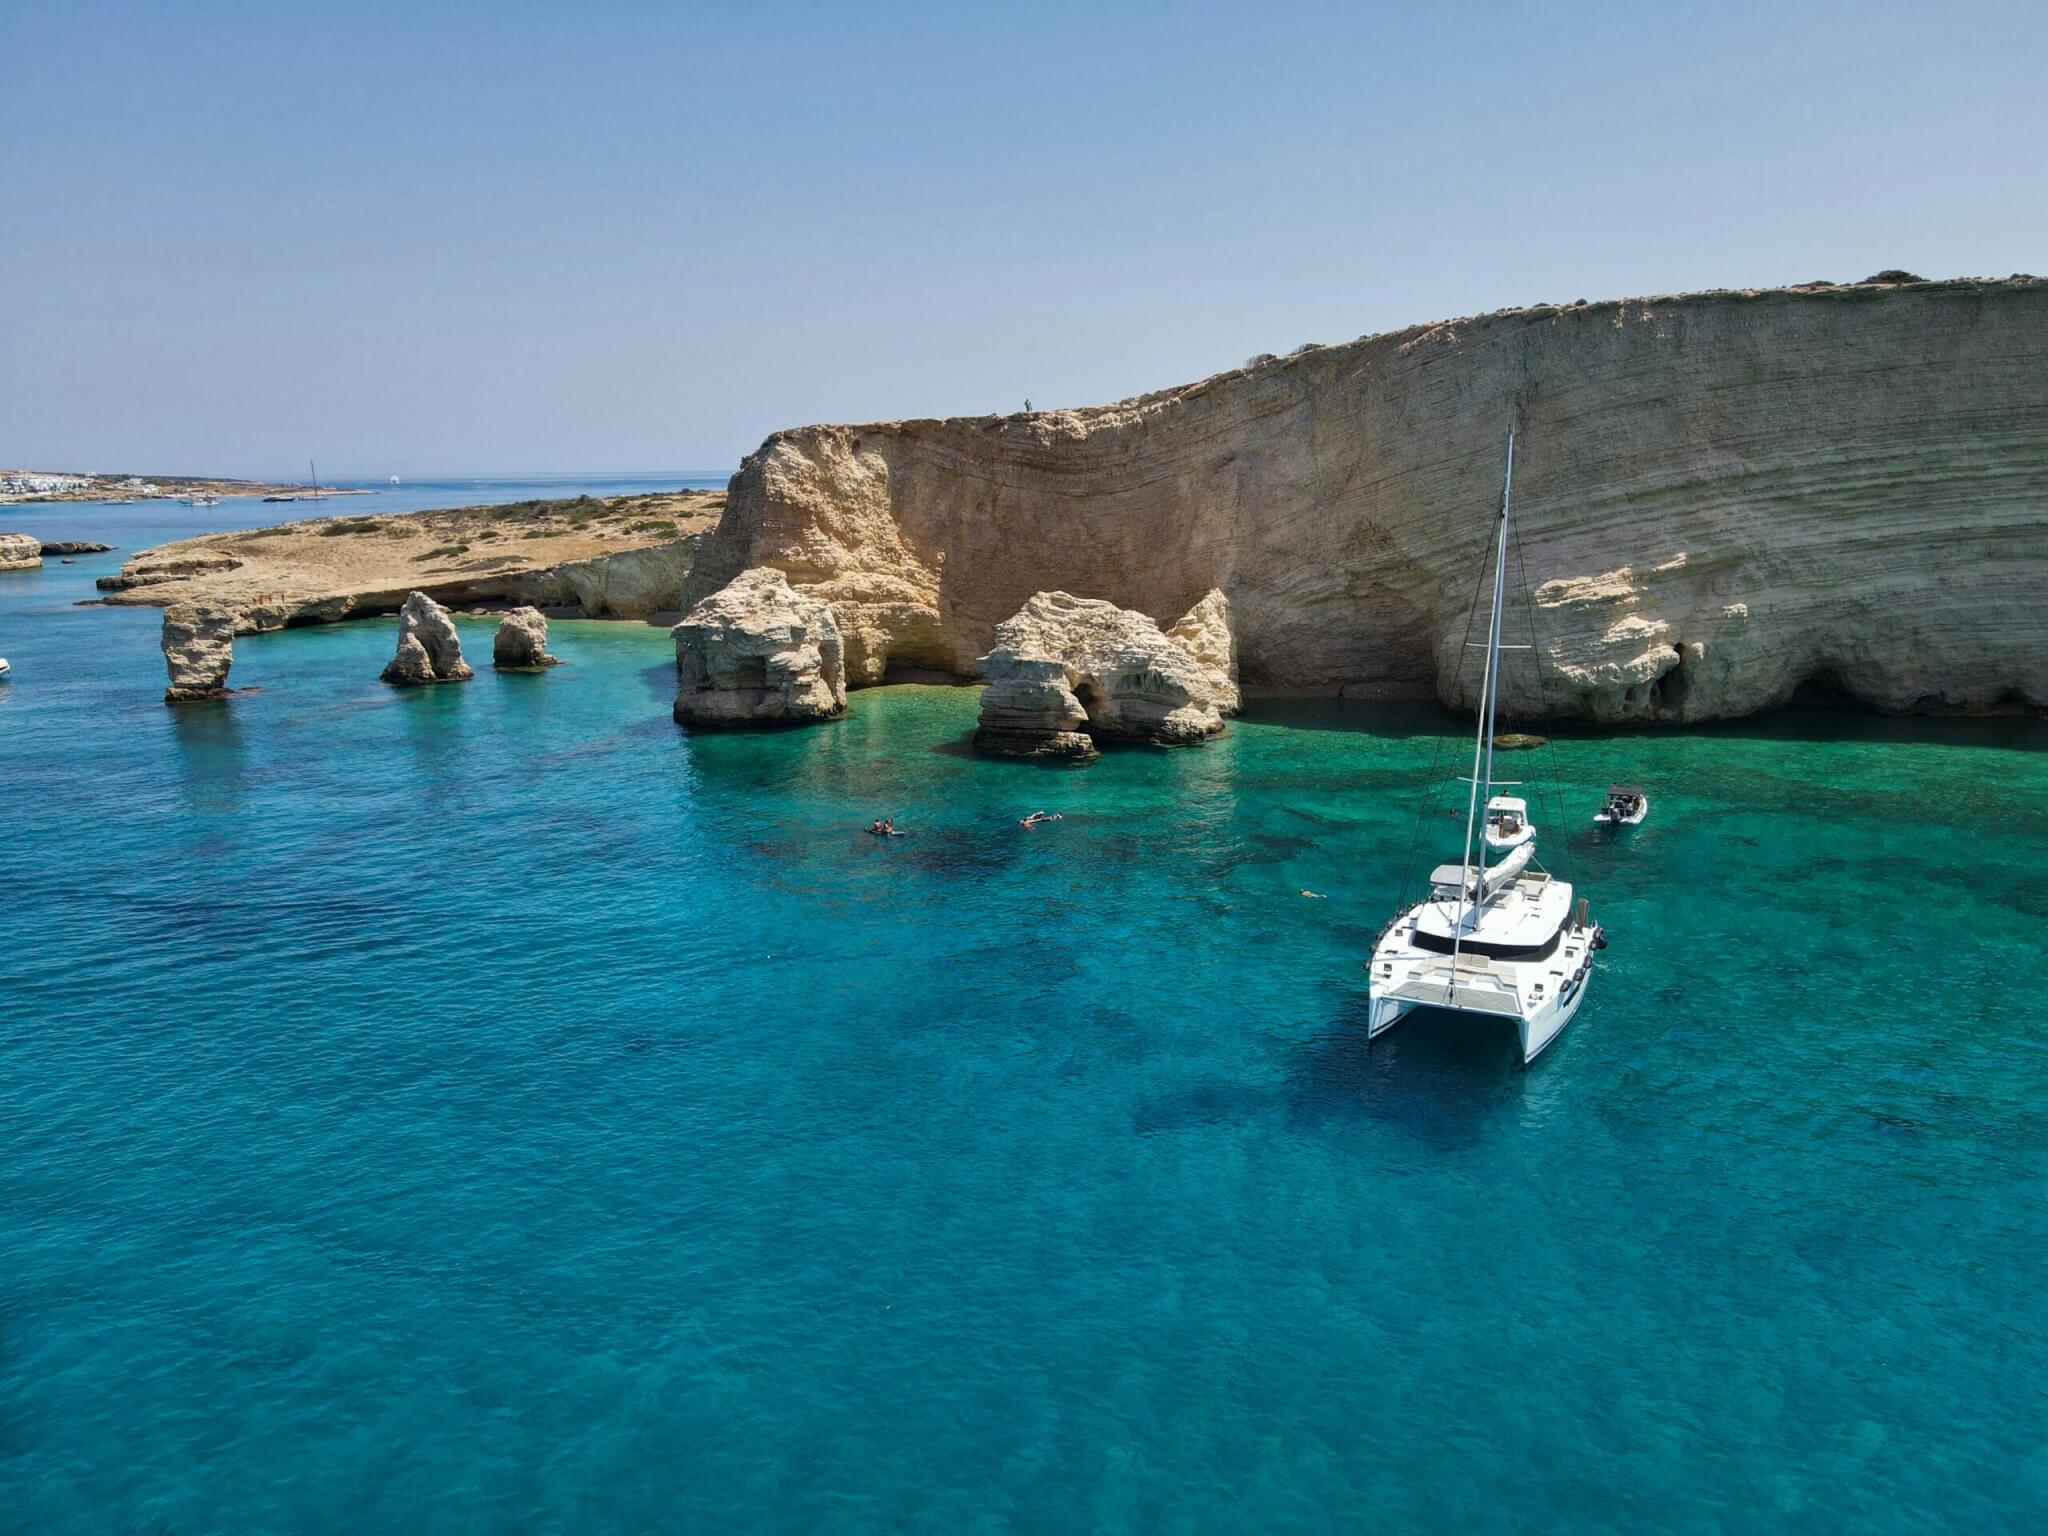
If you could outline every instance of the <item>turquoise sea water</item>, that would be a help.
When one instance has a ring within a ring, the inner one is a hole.
[[[1202,750],[1113,753],[1082,771],[975,760],[972,689],[861,692],[845,722],[804,732],[690,736],[671,724],[668,638],[640,625],[555,624],[561,669],[406,694],[378,685],[388,620],[241,641],[229,703],[166,710],[154,612],[71,608],[116,557],[0,579],[0,771],[6,938],[0,973],[0,1528],[29,1532],[697,1531],[2034,1530],[2048,1507],[2048,1063],[2043,726],[1797,715],[1707,732],[1564,740],[1553,753],[1571,823],[1544,827],[1614,936],[1588,1001],[1565,1038],[1525,1074],[1506,1035],[1420,1018],[1368,1048],[1360,958],[1395,901],[1440,718],[1430,711],[1267,705]],[[1651,785],[1652,821],[1621,842],[1584,825],[1610,776]],[[154,526],[148,509],[42,511],[36,527]],[[856,829],[885,813],[914,835],[881,842]],[[1066,819],[1029,833],[1014,818],[1042,806]]]

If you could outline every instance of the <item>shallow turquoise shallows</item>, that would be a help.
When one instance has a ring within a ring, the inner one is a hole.
[[[1892,723],[1815,713],[1687,734],[1580,737],[1501,761],[1562,780],[1542,847],[1587,890],[1614,940],[1573,1028],[1527,1073],[1506,1034],[1420,1016],[1368,1047],[1360,960],[1394,904],[1442,718],[1429,711],[1268,705],[1203,749],[1116,752],[1080,771],[976,760],[972,689],[894,688],[857,694],[845,722],[800,732],[691,736],[672,724],[668,636],[644,625],[556,623],[560,669],[405,694],[379,685],[391,620],[242,640],[228,703],[165,709],[154,612],[70,608],[119,556],[0,579],[0,881],[0,1527],[11,1532],[2032,1531],[2048,1509],[2048,960],[2048,758],[2038,723]],[[1587,825],[1610,777],[1650,786],[1650,823],[1612,840]],[[77,508],[33,521],[89,534],[118,515]],[[1458,825],[1438,815],[1421,861],[1453,857]],[[882,814],[913,834],[885,842],[857,829]],[[472,658],[488,659],[489,624],[461,623]]]

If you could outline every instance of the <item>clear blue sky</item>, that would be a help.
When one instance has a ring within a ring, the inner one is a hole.
[[[1197,377],[1268,352],[1523,302],[1859,277],[1893,265],[1936,276],[2048,269],[2048,4],[1805,5],[958,5],[106,4],[8,0],[0,5],[0,466],[290,473],[314,455],[328,474],[728,467],[779,425],[1094,403]]]

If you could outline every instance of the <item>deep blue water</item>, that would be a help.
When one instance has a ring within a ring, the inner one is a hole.
[[[1424,710],[1267,705],[1204,749],[1113,753],[1082,771],[975,760],[972,689],[861,692],[846,722],[805,732],[690,736],[671,724],[668,638],[643,625],[554,624],[562,668],[410,694],[379,685],[390,620],[240,641],[230,702],[167,710],[153,611],[72,608],[119,555],[0,579],[0,771],[6,936],[0,970],[0,1529],[40,1532],[689,1531],[2038,1530],[2048,1501],[2048,1065],[2045,727],[1791,714],[1733,729],[1564,740],[1551,753],[1571,822],[1544,828],[1615,938],[1578,1021],[1526,1074],[1505,1035],[1420,1019],[1367,1047],[1359,960],[1394,901],[1441,719]],[[0,525],[165,537],[198,513],[161,507],[0,511]],[[1651,785],[1652,821],[1620,842],[1584,825],[1610,776]],[[885,843],[855,830],[884,813],[915,834]],[[1042,806],[1066,820],[1027,834],[1014,818]]]

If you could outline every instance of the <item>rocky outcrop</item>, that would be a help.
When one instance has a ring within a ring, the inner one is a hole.
[[[1224,715],[1238,709],[1228,605],[1220,592],[1210,593],[1167,633],[1149,618],[1103,601],[1047,592],[1034,595],[1017,614],[997,627],[995,648],[980,661],[989,686],[983,692],[976,748],[1001,755],[1085,758],[1095,756],[1097,739],[1122,739],[1162,745],[1188,745],[1222,731]]]
[[[232,658],[234,615],[226,610],[198,605],[174,605],[164,611],[160,642],[170,680],[164,702],[174,704],[225,697]]]
[[[220,575],[240,569],[243,561],[226,553],[205,550],[185,551],[176,546],[169,546],[174,552],[157,559],[152,551],[144,551],[124,563],[118,572],[96,579],[95,586],[101,591],[118,592],[185,581],[195,578]]]
[[[0,533],[0,571],[33,570],[41,565],[43,554],[41,541],[32,535],[17,533]]]
[[[91,541],[64,540],[60,541],[42,541],[40,551],[44,558],[72,556],[110,552],[114,547],[108,544]]]
[[[399,639],[394,657],[381,674],[384,682],[402,686],[421,686],[435,683],[469,680],[474,672],[462,656],[457,630],[447,610],[425,594],[415,591],[407,597],[400,611]]]
[[[764,569],[743,572],[718,591],[695,604],[673,631],[679,680],[673,715],[678,722],[695,725],[805,723],[837,718],[847,707],[842,637],[831,609],[816,597],[794,591],[781,571]]]
[[[723,492],[679,491],[613,498],[579,498],[356,517],[324,517],[270,527],[211,534],[137,551],[97,583],[111,604],[205,603],[234,609],[241,634],[397,612],[413,590],[451,607],[530,605],[596,617],[651,618],[681,611],[683,582],[697,538],[713,524]]]
[[[576,603],[587,617],[642,618],[681,611],[683,590],[698,539],[693,536],[636,549],[614,552],[565,563],[548,572],[536,575],[526,585],[536,600],[556,604]]]
[[[533,607],[518,607],[507,612],[502,618],[493,643],[493,660],[495,668],[511,670],[531,670],[559,664],[559,658],[547,652],[547,619]]]
[[[1212,588],[1229,593],[1240,672],[1248,689],[1429,694],[1468,707],[1478,693],[1479,659],[1462,644],[1499,491],[1504,430],[1517,426],[1515,584],[1534,598],[1515,609],[1507,638],[1539,647],[1509,655],[1502,690],[1511,717],[1693,722],[1782,704],[1806,683],[1894,712],[2048,705],[2048,369],[2048,281],[2017,278],[1733,292],[1516,310],[1315,348],[1112,406],[1014,416],[802,428],[773,435],[739,470],[718,528],[702,544],[686,593],[702,597],[750,567],[772,566],[831,607],[845,635],[847,676],[859,686],[909,667],[972,676],[1001,623],[1038,591],[1084,592],[1147,615],[1181,613]]]

